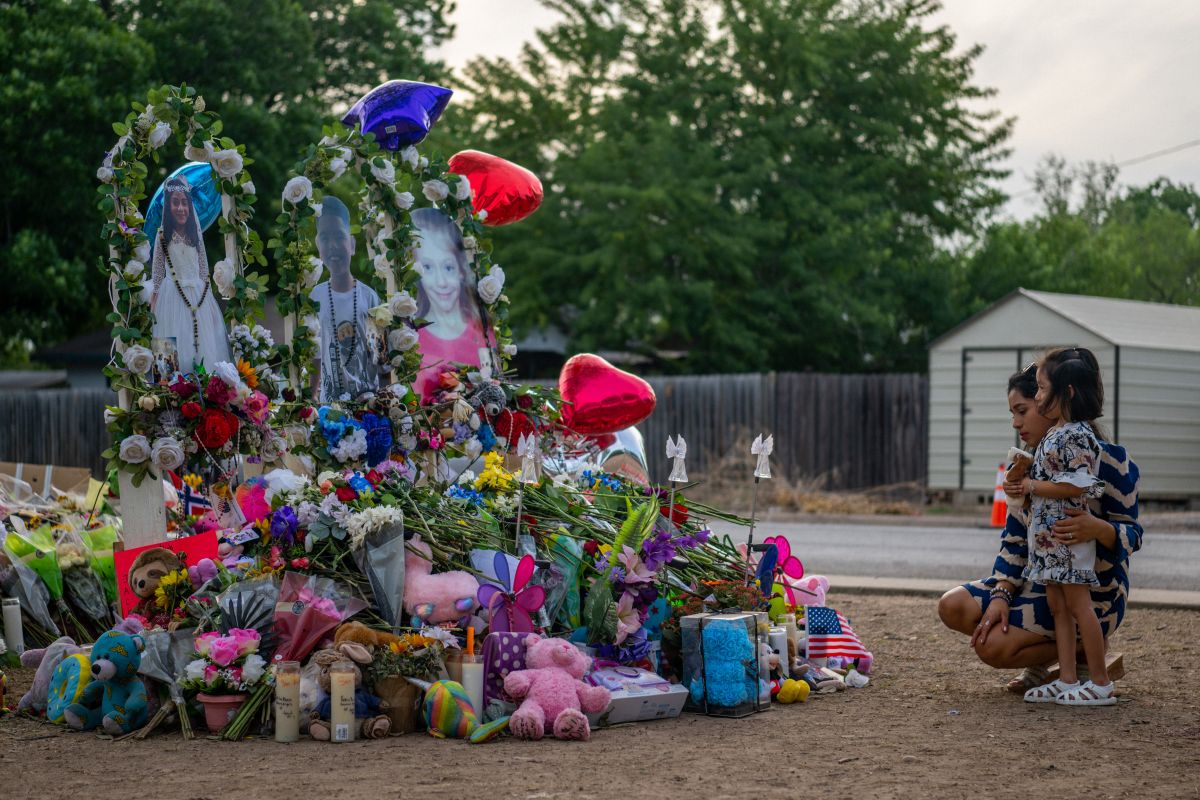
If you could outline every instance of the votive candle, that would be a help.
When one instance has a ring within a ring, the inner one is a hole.
[[[20,601],[15,598],[5,598],[2,602],[2,615],[5,641],[8,649],[19,656],[25,651]]]
[[[300,663],[296,661],[284,661],[275,666],[275,699],[274,703],[275,721],[275,741],[285,743],[296,742],[299,738],[300,717],[299,708],[300,680]]]
[[[330,666],[331,730],[331,742],[352,742],[355,737],[355,693],[356,675],[354,665],[348,661],[339,661]]]

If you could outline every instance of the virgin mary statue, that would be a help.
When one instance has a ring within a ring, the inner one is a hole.
[[[170,178],[166,185],[163,220],[154,242],[151,305],[154,315],[153,338],[157,340],[173,340],[180,371],[193,372],[202,365],[209,369],[218,362],[231,360],[229,344],[221,312],[213,292],[206,252],[191,194],[191,188],[185,177]]]

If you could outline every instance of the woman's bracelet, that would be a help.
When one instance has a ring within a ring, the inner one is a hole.
[[[1013,593],[1002,587],[997,586],[990,589],[989,598],[993,599],[998,596],[1003,596],[1010,607],[1013,602]]]

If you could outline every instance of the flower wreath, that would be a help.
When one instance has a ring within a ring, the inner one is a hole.
[[[162,86],[149,92],[145,104],[135,102],[125,121],[112,124],[119,138],[97,171],[100,199],[97,205],[106,217],[101,236],[107,246],[113,309],[107,319],[113,325],[114,353],[104,371],[121,395],[120,408],[109,408],[105,416],[115,444],[103,454],[111,466],[131,472],[137,486],[153,464],[161,469],[177,469],[197,448],[194,427],[222,422],[205,411],[203,420],[180,411],[179,392],[149,384],[145,377],[154,364],[150,347],[155,316],[143,294],[152,244],[143,230],[145,219],[137,204],[146,197],[147,159],[160,162],[159,151],[173,136],[189,159],[211,164],[222,195],[222,213],[218,220],[226,257],[212,268],[213,277],[227,302],[223,317],[235,328],[230,340],[241,363],[224,383],[233,382],[240,414],[242,402],[251,401],[245,419],[259,429],[253,435],[238,439],[234,446],[223,440],[221,447],[254,454],[267,442],[262,393],[252,399],[247,383],[269,385],[272,380],[264,342],[269,335],[252,321],[262,316],[262,298],[268,278],[255,272],[243,273],[242,264],[266,264],[260,239],[249,227],[256,191],[244,167],[253,162],[245,156],[245,148],[222,134],[222,123],[191,86]],[[233,419],[225,419],[225,428],[237,429]],[[202,384],[209,376],[198,376]]]

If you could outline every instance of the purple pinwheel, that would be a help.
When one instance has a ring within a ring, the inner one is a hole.
[[[542,607],[546,597],[544,587],[528,584],[534,573],[534,558],[530,555],[525,555],[518,562],[515,574],[510,580],[509,563],[504,553],[496,552],[494,562],[494,569],[497,581],[502,587],[489,583],[481,584],[477,596],[480,606],[489,610],[490,632],[531,633],[535,631],[532,615]]]

